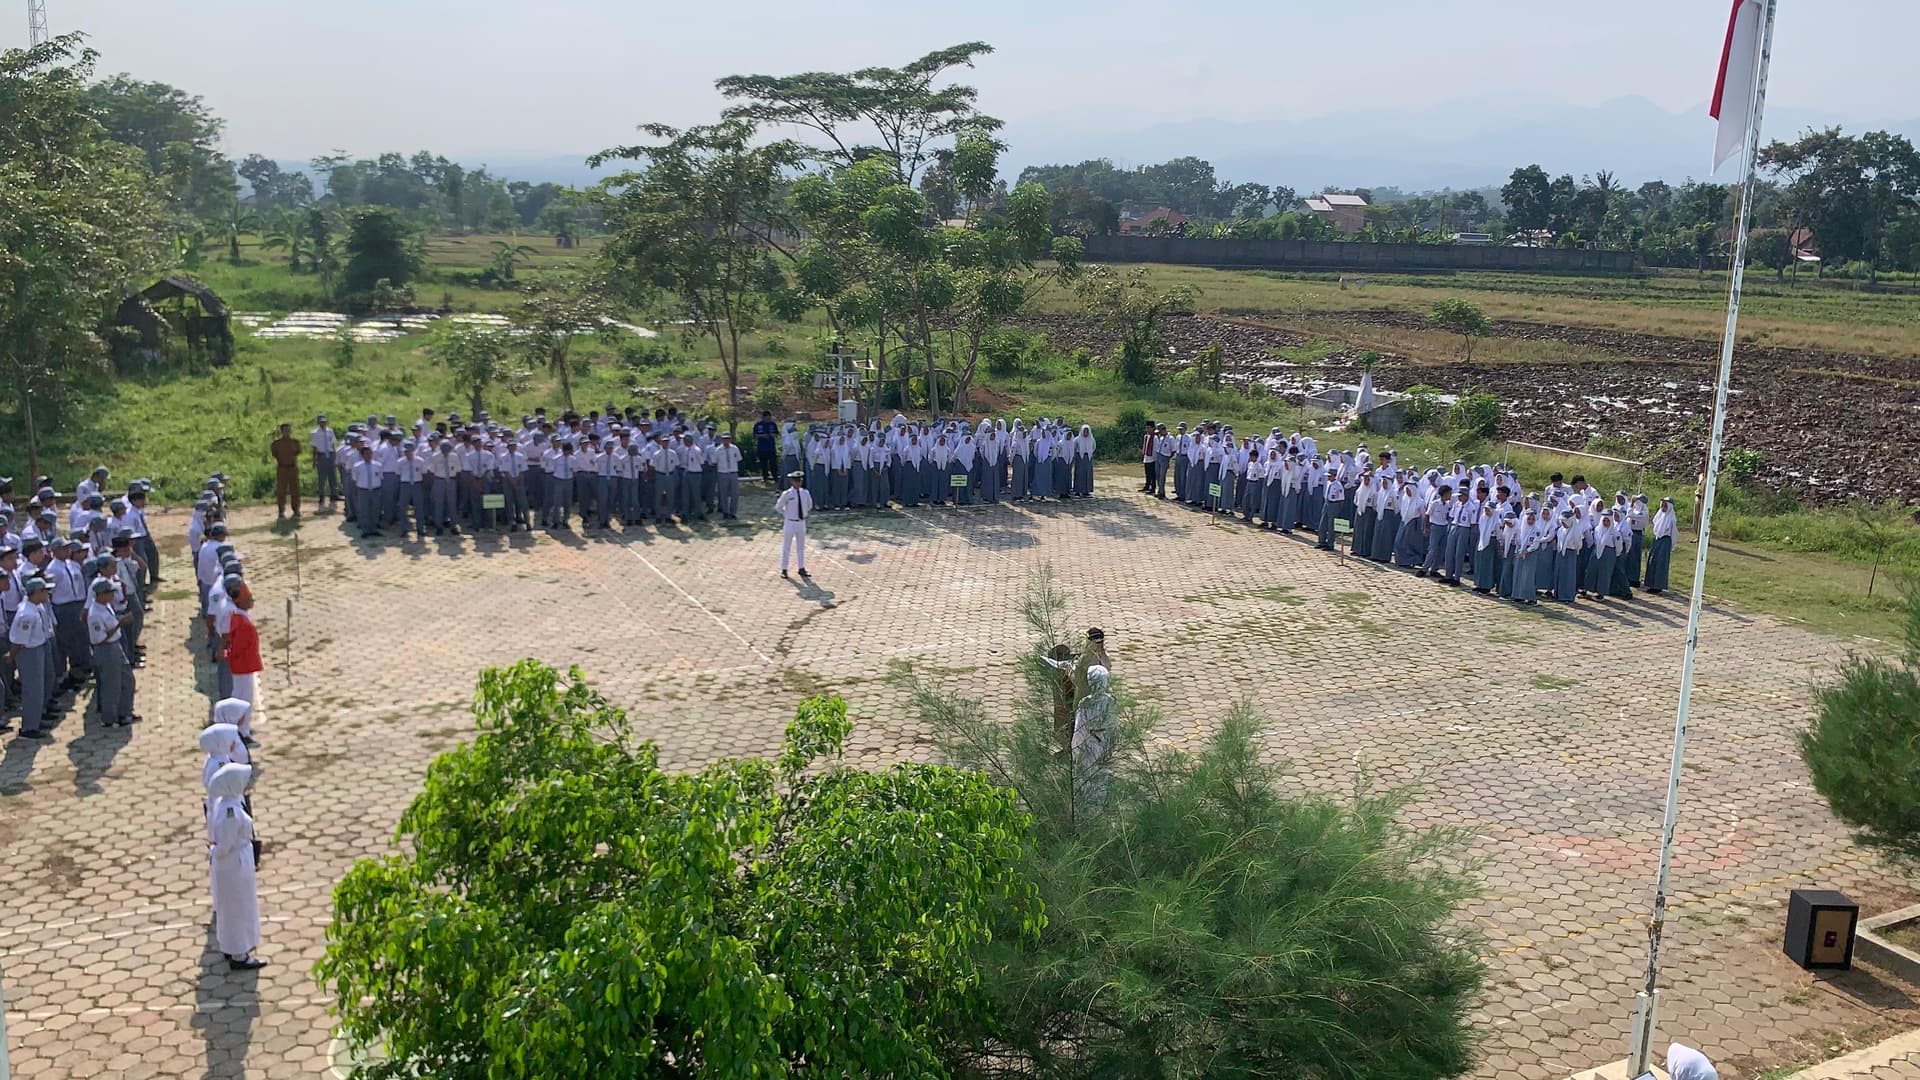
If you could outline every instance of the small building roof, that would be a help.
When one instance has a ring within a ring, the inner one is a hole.
[[[1365,207],[1369,204],[1364,198],[1356,194],[1327,193],[1318,197],[1330,206],[1350,206]]]

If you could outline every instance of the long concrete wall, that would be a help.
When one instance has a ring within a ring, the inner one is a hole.
[[[1633,269],[1633,255],[1628,251],[1422,244],[1388,244],[1294,240],[1210,239],[1115,235],[1085,237],[1085,259],[1098,262],[1170,263],[1223,267],[1263,267],[1326,270],[1414,270],[1418,269],[1544,271],[1628,272]]]

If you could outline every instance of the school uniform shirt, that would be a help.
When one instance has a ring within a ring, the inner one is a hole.
[[[92,600],[87,603],[86,620],[90,643],[97,646],[119,641],[121,637],[121,628],[119,624],[119,617],[111,603],[103,603],[97,600]]]
[[[722,443],[713,450],[713,461],[718,472],[722,474],[737,474],[743,455],[741,448],[729,443]]]
[[[554,450],[547,453],[544,459],[545,471],[551,477],[557,480],[571,480],[575,474],[576,464],[574,456],[561,451]]]
[[[812,514],[814,505],[812,495],[807,489],[789,487],[776,498],[775,508],[781,513],[783,522],[787,523],[802,522]]]
[[[375,460],[380,462],[382,475],[394,475],[398,473],[398,461],[404,452],[399,448],[390,444],[384,444],[375,450]]]
[[[8,642],[23,649],[35,648],[47,643],[52,638],[55,619],[50,604],[38,604],[24,601],[15,612],[8,629]]]
[[[372,490],[380,487],[382,475],[381,466],[377,460],[363,460],[353,463],[352,478],[356,488],[362,490]]]
[[[68,560],[49,560],[46,576],[50,585],[51,601],[56,606],[87,600],[86,581],[78,565]]]
[[[500,475],[512,478],[518,478],[524,474],[528,466],[527,456],[515,443],[509,442],[496,457],[495,468]]]
[[[213,618],[215,633],[223,637],[230,633],[232,614],[235,608],[231,598],[223,588],[214,588],[209,595],[208,614]]]

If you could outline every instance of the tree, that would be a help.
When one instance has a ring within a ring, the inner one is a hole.
[[[725,375],[729,411],[738,417],[740,397],[741,338],[755,329],[780,278],[763,241],[785,226],[784,173],[802,161],[802,148],[788,140],[760,140],[756,125],[744,119],[727,119],[718,124],[681,130],[663,125],[647,125],[642,129],[661,144],[610,149],[589,159],[595,165],[614,159],[644,161],[645,172],[628,172],[604,182],[605,215],[612,234],[603,252],[611,273],[632,292],[661,289],[676,300],[689,334],[710,337],[718,350]]]
[[[1458,298],[1450,298],[1435,302],[1430,312],[1428,321],[1434,327],[1461,335],[1463,359],[1471,362],[1473,339],[1488,335],[1492,329],[1491,322],[1482,310],[1470,301]]]
[[[967,66],[992,49],[982,42],[968,42],[932,52],[900,68],[869,68],[848,74],[814,72],[795,76],[733,75],[715,84],[733,104],[724,115],[730,120],[792,126],[818,133],[826,143],[801,149],[805,159],[825,164],[827,172],[795,182],[792,202],[812,242],[804,249],[812,267],[794,267],[840,286],[833,296],[783,288],[770,280],[788,316],[811,295],[832,303],[834,316],[872,327],[879,344],[874,383],[884,380],[888,334],[899,336],[902,352],[921,358],[930,410],[941,412],[939,353],[935,346],[936,325],[961,294],[954,267],[941,257],[940,220],[928,195],[914,187],[923,170],[937,166],[944,176],[933,194],[948,186],[971,223],[980,209],[1005,207],[1011,195],[994,176],[997,155],[1005,149],[994,137],[1002,122],[977,110],[975,87],[942,81],[953,68]],[[902,403],[909,399],[909,367],[899,364]]]
[[[228,205],[224,212],[220,223],[227,244],[229,261],[238,262],[241,257],[240,236],[244,233],[255,231],[259,226],[257,217],[235,202]]]
[[[1749,238],[1749,252],[1753,261],[1776,271],[1777,278],[1783,278],[1785,269],[1794,262],[1790,241],[1786,233],[1778,228],[1752,231]]]
[[[1529,232],[1548,228],[1553,214],[1553,196],[1552,183],[1538,164],[1515,169],[1510,176],[1509,182],[1500,189],[1501,198],[1507,209],[1507,222],[1510,229],[1517,232]]]
[[[953,310],[966,336],[964,359],[957,359],[955,409],[965,412],[983,337],[1020,310],[1032,294],[1047,281],[1071,281],[1078,273],[1082,245],[1076,237],[1050,237],[1050,198],[1038,184],[1021,184],[1011,191],[1005,211],[979,230],[954,230],[944,246],[946,263],[954,268],[956,288]],[[1052,256],[1053,268],[1037,271],[1036,261]]]
[[[531,660],[480,674],[474,741],[437,757],[399,825],[403,854],[360,860],[337,886],[327,950],[315,973],[333,991],[342,1034],[353,1045],[385,1047],[384,1075],[469,1080],[496,1077],[624,1076],[941,1075],[990,1000],[981,957],[990,937],[1008,949],[1033,940],[1044,918],[1024,873],[1027,823],[1012,794],[963,769],[905,764],[871,772],[843,764],[842,745],[852,727],[840,698],[810,698],[797,709],[777,760],[723,760],[692,773],[663,771],[655,745],[634,740],[627,719],[580,681]]]
[[[217,217],[236,190],[233,165],[219,150],[223,124],[199,97],[163,83],[138,81],[122,73],[86,88],[87,103],[111,139],[137,148],[145,157],[148,170],[163,181],[174,209],[201,218]]]
[[[1855,831],[1857,839],[1913,869],[1920,868],[1920,788],[1912,780],[1920,771],[1920,583],[1907,582],[1904,653],[1894,661],[1871,655],[1853,655],[1841,666],[1836,681],[1815,689],[1817,716],[1800,738],[1800,750],[1815,786],[1838,819]]]
[[[163,194],[138,150],[110,138],[90,105],[85,86],[95,58],[76,35],[64,35],[27,50],[0,51],[0,389],[19,409],[29,473],[39,474],[38,421],[54,419],[76,381],[108,356],[99,330],[130,284],[157,268],[165,246]]]
[[[960,1075],[1161,1080],[1168,1077],[1438,1078],[1461,1075],[1474,1064],[1470,1015],[1483,975],[1472,939],[1455,930],[1454,913],[1475,887],[1458,869],[1467,838],[1461,831],[1415,829],[1399,823],[1412,791],[1376,791],[1362,778],[1347,798],[1311,794],[1263,759],[1262,723],[1244,703],[1225,710],[1213,735],[1191,754],[1147,744],[1158,717],[1113,683],[1115,740],[1105,765],[1091,765],[1058,751],[1054,708],[1063,692],[1061,675],[1041,659],[1068,642],[1062,598],[1043,571],[1024,608],[1034,641],[1019,663],[1020,683],[983,702],[916,685],[913,702],[950,762],[1011,788],[1033,821],[1028,860],[1048,914],[1037,939],[992,948],[987,983],[991,1005]],[[1102,804],[1091,810],[1084,799],[1094,768],[1110,776]],[[1087,689],[1073,685],[1069,709]]]
[[[430,356],[450,371],[456,389],[469,397],[470,417],[483,411],[485,393],[495,382],[508,381],[518,384],[524,381],[524,375],[511,367],[512,344],[508,336],[497,328],[451,323],[439,329],[426,348]]]
[[[743,75],[721,78],[715,85],[729,101],[739,102],[727,110],[726,119],[750,125],[792,126],[820,133],[830,145],[816,148],[817,157],[843,169],[873,157],[890,164],[900,182],[911,187],[924,169],[937,160],[944,143],[967,130],[991,134],[1002,126],[1000,121],[977,111],[977,89],[961,84],[937,85],[953,67],[972,67],[976,58],[992,53],[992,47],[976,40],[936,50],[898,69],[872,66],[849,74],[815,72],[789,76]]]
[[[384,207],[364,207],[353,212],[349,219],[345,249],[347,260],[340,287],[347,296],[371,292],[375,282],[385,279],[395,288],[404,286],[418,270],[418,261],[409,244],[409,233],[394,210]]]
[[[1149,385],[1158,377],[1157,362],[1166,352],[1161,328],[1166,316],[1191,313],[1196,290],[1184,285],[1162,290],[1152,286],[1145,267],[1136,267],[1123,274],[1105,266],[1095,266],[1084,272],[1076,286],[1086,314],[1117,334],[1119,339],[1111,358],[1122,380],[1131,385]]]
[[[564,406],[570,411],[574,406],[571,390],[572,361],[571,347],[577,337],[601,332],[609,317],[609,303],[602,283],[583,277],[570,277],[523,290],[520,304],[509,316],[531,364],[549,372],[557,380]]]
[[[508,282],[514,280],[516,268],[522,263],[529,261],[538,254],[531,246],[514,241],[493,240],[491,244],[492,251],[489,263],[489,270],[497,281]]]
[[[1760,165],[1789,180],[1784,197],[1795,224],[1813,229],[1823,257],[1832,262],[1867,261],[1875,272],[1903,254],[1886,248],[1889,231],[1902,216],[1920,212],[1920,154],[1907,138],[1881,131],[1853,138],[1836,127],[1807,133],[1794,143],[1773,142],[1761,151]]]
[[[338,259],[333,242],[333,223],[327,213],[317,206],[307,210],[301,227],[306,240],[310,266],[319,277],[322,288],[331,291],[339,266]]]

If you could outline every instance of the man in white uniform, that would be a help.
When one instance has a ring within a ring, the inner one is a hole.
[[[788,473],[789,488],[776,498],[775,507],[783,519],[783,533],[780,576],[784,579],[789,579],[790,553],[797,553],[798,572],[802,579],[812,580],[805,566],[806,521],[814,509],[813,496],[803,485],[807,474],[798,470]]]

